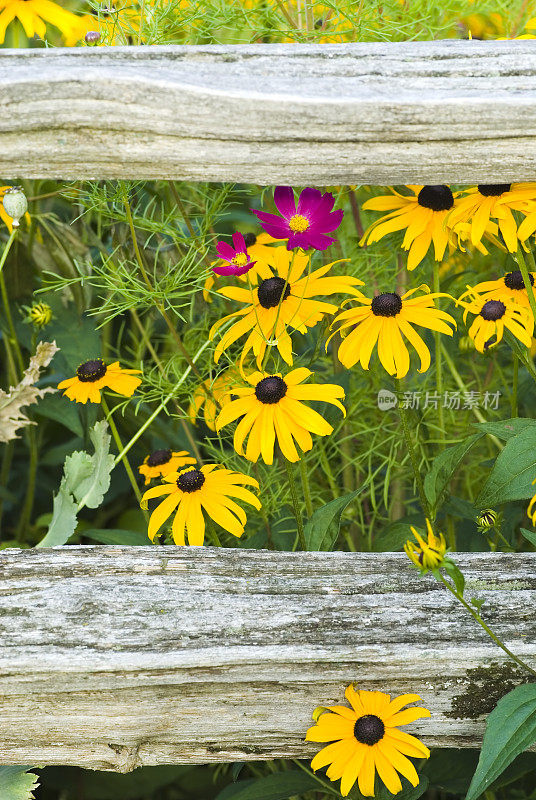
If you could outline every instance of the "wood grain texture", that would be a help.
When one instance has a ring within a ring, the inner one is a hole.
[[[503,182],[536,180],[536,49],[531,41],[449,41],[369,44],[122,47],[0,51],[0,172],[7,181],[23,178],[103,179],[124,178],[251,182],[263,184],[288,183],[297,185]]]
[[[474,622],[431,577],[420,578],[403,554],[292,553],[204,548],[152,547],[68,547],[45,550],[5,550],[0,553],[0,763],[74,764],[97,769],[126,771],[141,765],[311,756],[316,747],[303,741],[314,707],[341,701],[345,686],[354,679],[364,689],[419,693],[433,717],[410,726],[428,745],[473,746],[480,744],[485,718],[452,718],[452,710],[470,688],[472,668],[507,662]],[[536,554],[457,554],[456,559],[468,579],[468,597],[485,598],[484,618],[503,635],[510,648],[534,664],[536,657]],[[484,683],[483,698],[508,691],[509,665],[499,678],[494,665]]]

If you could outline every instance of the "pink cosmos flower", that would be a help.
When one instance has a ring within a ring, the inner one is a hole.
[[[344,213],[343,210],[332,211],[335,200],[333,196],[329,193],[322,194],[319,189],[307,188],[302,191],[296,205],[293,189],[287,186],[277,186],[274,193],[274,202],[282,217],[260,211],[254,211],[265,231],[275,238],[288,238],[287,249],[291,250],[295,248],[325,250],[336,240],[324,234],[336,230],[340,224]]]
[[[241,233],[235,232],[232,237],[234,248],[225,242],[219,241],[216,246],[216,250],[220,258],[225,262],[223,265],[211,267],[216,274],[225,276],[234,275],[242,275],[246,273],[257,263],[252,261],[248,253],[244,237]]]

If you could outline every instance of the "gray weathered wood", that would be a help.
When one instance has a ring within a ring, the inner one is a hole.
[[[5,178],[111,178],[174,179],[329,185],[333,184],[462,183],[536,180],[536,46],[531,40],[494,42],[452,41],[365,44],[124,47],[0,51],[0,173]]]
[[[303,740],[314,706],[341,701],[344,687],[354,679],[363,688],[393,693],[418,692],[433,716],[410,727],[430,745],[472,746],[480,743],[485,717],[453,719],[452,708],[475,701],[465,698],[473,668],[503,661],[502,653],[432,577],[421,579],[403,554],[292,553],[204,548],[152,547],[69,547],[46,550],[5,550],[0,553],[0,763],[71,764],[123,772],[140,765],[310,756],[316,748]],[[517,654],[536,664],[536,554],[460,554],[455,557],[468,579],[468,595],[485,598],[484,615]],[[483,696],[509,689],[492,666]]]

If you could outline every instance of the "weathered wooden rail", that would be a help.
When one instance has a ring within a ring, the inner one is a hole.
[[[536,48],[533,41],[461,41],[320,45],[187,46],[94,48],[0,51],[0,173],[5,178],[129,178],[331,185],[361,183],[383,184],[536,180]]]
[[[485,714],[502,694],[523,679],[477,626],[431,578],[421,579],[402,554],[292,553],[176,548],[71,547],[48,550],[0,552],[0,763],[70,764],[124,772],[141,765],[308,756],[316,749],[303,741],[314,706],[340,701],[345,685],[353,679],[366,689],[420,693],[433,716],[412,726],[429,745],[474,746],[481,742]],[[0,50],[0,172],[5,182],[26,178],[99,179],[169,179],[305,184],[500,182],[536,180],[536,45],[532,42],[447,42],[387,44],[94,48],[18,51]],[[536,662],[536,554],[460,554],[455,557],[467,576],[469,596],[485,597],[484,614],[513,650],[532,663]]]
[[[403,554],[291,553],[207,548],[145,547],[71,547],[46,550],[5,550],[0,555],[0,763],[74,764],[98,769],[126,771],[140,765],[309,756],[316,748],[303,740],[314,706],[340,701],[344,687],[353,679],[366,689],[420,693],[433,716],[411,727],[430,745],[471,746],[479,745],[489,704],[521,679],[482,631],[444,589],[429,577],[422,579]],[[467,576],[469,596],[485,598],[484,615],[519,655],[536,664],[536,554],[460,554],[455,558]]]

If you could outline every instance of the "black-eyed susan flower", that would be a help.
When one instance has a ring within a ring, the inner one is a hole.
[[[410,758],[429,758],[430,750],[416,738],[398,728],[421,718],[430,717],[430,711],[417,705],[403,710],[404,705],[421,700],[417,694],[405,694],[391,700],[391,695],[376,691],[356,690],[352,684],[345,690],[345,696],[351,708],[343,705],[319,708],[312,717],[317,723],[307,731],[306,740],[314,742],[329,743],[312,759],[311,766],[314,771],[328,765],[327,776],[331,781],[341,780],[340,789],[342,796],[346,797],[357,780],[361,795],[374,798],[376,772],[390,793],[395,794],[403,790],[399,774],[403,775],[415,788],[419,783],[419,777]]]
[[[422,260],[433,243],[435,261],[442,261],[449,240],[451,231],[447,223],[447,216],[457,204],[458,193],[453,194],[448,185],[407,185],[414,195],[402,195],[393,188],[389,187],[392,194],[379,196],[366,201],[362,209],[391,212],[371,224],[360,241],[360,245],[371,244],[378,241],[388,234],[406,229],[401,247],[408,252],[407,269],[412,271]]]
[[[154,478],[167,476],[167,474],[176,472],[181,468],[187,465],[195,464],[196,460],[186,451],[179,451],[175,452],[170,449],[159,449],[154,451],[144,459],[143,463],[138,468],[139,473],[144,476],[146,486]]]
[[[495,219],[507,249],[511,252],[516,252],[518,245],[518,236],[517,225],[513,212],[518,211],[526,214],[536,210],[536,183],[519,183],[515,184],[499,184],[479,185],[465,190],[465,196],[458,199],[456,206],[450,213],[447,220],[448,225],[455,228],[458,223],[468,223],[470,227],[470,236],[473,246],[479,244],[491,219]]]
[[[272,464],[276,439],[284,458],[293,463],[300,459],[294,440],[304,453],[312,448],[312,433],[322,436],[329,435],[333,430],[332,426],[317,412],[307,406],[303,401],[317,400],[335,405],[345,414],[345,410],[339,399],[344,399],[344,390],[337,384],[303,384],[312,373],[307,368],[297,368],[285,375],[256,372],[247,377],[247,386],[233,388],[231,393],[239,398],[226,403],[216,420],[217,430],[241,417],[234,434],[234,447],[237,453],[254,462],[261,456],[265,464]],[[242,446],[248,437],[245,453]]]
[[[218,290],[219,294],[232,300],[243,303],[245,307],[226,316],[213,325],[209,335],[212,340],[219,328],[228,320],[237,319],[223,335],[215,350],[214,359],[217,363],[223,352],[242,336],[248,334],[240,360],[241,365],[249,353],[253,351],[260,369],[268,343],[275,346],[286,363],[292,365],[292,344],[288,329],[304,333],[316,324],[327,314],[336,313],[338,306],[315,297],[343,293],[359,296],[358,286],[363,285],[359,279],[348,276],[326,276],[336,261],[306,274],[310,259],[304,252],[289,253],[285,247],[274,247],[269,259],[257,263],[255,272],[248,287],[226,286]]]
[[[239,370],[231,368],[218,375],[215,379],[209,378],[195,388],[188,411],[188,414],[191,424],[194,425],[202,407],[203,409],[203,415],[205,423],[209,429],[215,431],[215,419],[220,409],[231,397],[230,391],[240,378]]]
[[[7,26],[16,18],[20,21],[28,38],[32,38],[36,35],[43,39],[46,35],[46,27],[48,23],[59,29],[63,35],[68,35],[77,21],[77,16],[51,0],[0,0],[0,45],[4,42]]]
[[[118,361],[107,366],[102,359],[93,359],[83,363],[78,367],[76,376],[58,383],[58,389],[64,389],[64,395],[71,400],[84,404],[88,402],[101,403],[101,397],[100,390],[105,387],[118,394],[128,397],[132,395],[141,382],[140,378],[136,377],[142,371],[121,368]]]
[[[362,296],[356,299],[362,305],[345,310],[336,316],[331,327],[336,329],[330,337],[351,327],[351,331],[345,335],[339,347],[338,358],[345,367],[349,369],[359,361],[363,369],[368,369],[372,351],[377,343],[379,360],[389,374],[403,379],[410,367],[410,356],[404,338],[414,347],[420,358],[420,372],[426,371],[430,365],[430,353],[428,347],[415,329],[415,325],[449,335],[453,333],[449,325],[456,327],[455,320],[447,313],[436,308],[434,302],[435,298],[445,295],[429,292],[427,286],[422,286],[417,289],[410,290],[401,296],[395,292],[382,293],[371,299]],[[420,289],[424,290],[424,294],[411,298]]]
[[[499,279],[481,282],[468,290],[460,299],[464,299],[468,294],[477,295],[484,301],[488,299],[503,300],[509,301],[512,300],[518,305],[530,308],[530,304],[526,288],[524,283],[522,274],[520,270],[517,270],[507,273]],[[536,273],[529,273],[529,279],[531,286],[534,286]]]
[[[528,348],[531,346],[534,323],[534,319],[531,312],[524,306],[519,305],[513,300],[508,298],[503,294],[500,298],[489,293],[486,300],[472,291],[470,286],[469,291],[464,294],[465,298],[468,294],[471,298],[470,302],[460,299],[456,301],[464,307],[463,319],[466,323],[468,313],[476,315],[467,334],[473,339],[476,350],[482,353],[490,348],[495,346],[502,340],[505,328],[511,332],[520,342]]]
[[[246,514],[233,498],[240,500],[258,509],[262,506],[255,494],[243,486],[251,486],[258,489],[257,481],[246,475],[212,464],[198,468],[190,467],[164,476],[165,483],[147,490],[142,497],[142,507],[146,508],[149,499],[165,496],[164,500],[153,511],[150,518],[148,532],[149,538],[153,540],[158,532],[171,515],[174,514],[171,530],[174,542],[178,545],[185,545],[187,536],[189,545],[203,546],[205,529],[205,514],[222,528],[238,538],[242,535],[247,521]]]
[[[336,239],[326,235],[334,231],[339,227],[344,213],[342,209],[333,212],[334,198],[330,193],[322,194],[319,189],[307,188],[302,191],[296,204],[293,188],[286,186],[277,186],[274,192],[274,203],[281,216],[259,211],[254,211],[265,231],[274,237],[288,239],[287,246],[289,250],[300,248],[305,251],[311,248],[322,251],[328,248]]]
[[[445,539],[442,533],[436,535],[433,530],[430,522],[427,518],[426,522],[427,530],[427,540],[425,541],[416,529],[412,526],[410,529],[417,542],[408,539],[404,545],[404,549],[408,557],[417,568],[424,572],[438,568],[443,564],[447,548]]]

